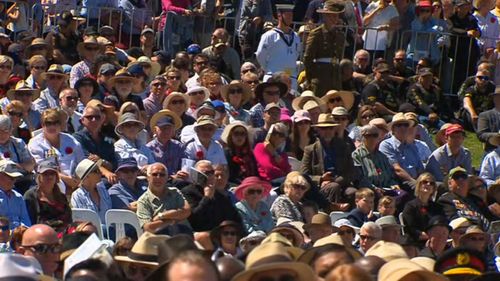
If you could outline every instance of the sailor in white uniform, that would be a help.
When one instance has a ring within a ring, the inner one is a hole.
[[[262,68],[265,71],[264,82],[268,80],[274,72],[282,71],[288,74],[292,81],[292,88],[297,89],[297,78],[298,74],[297,61],[300,57],[302,50],[302,46],[299,35],[290,27],[293,19],[293,10],[294,6],[290,4],[277,4],[278,22],[277,27],[270,30],[262,35],[256,54],[257,59]]]

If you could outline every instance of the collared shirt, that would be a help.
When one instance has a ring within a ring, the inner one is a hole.
[[[403,143],[394,136],[390,136],[392,137],[381,142],[379,149],[379,151],[385,154],[389,160],[389,164],[393,165],[397,163],[413,178],[416,179],[418,176],[424,169],[422,162],[421,162],[417,146],[414,144],[409,144]]]
[[[32,157],[26,145],[22,139],[13,137],[11,136],[5,145],[0,145],[0,158],[9,159],[16,163],[24,163],[30,161]]]
[[[87,158],[89,154],[93,154],[97,155],[101,158],[109,162],[113,165],[113,169],[116,168],[116,160],[114,148],[114,144],[115,140],[113,138],[104,136],[102,133],[99,134],[100,140],[98,141],[93,140],[88,129],[84,127],[79,131],[74,134],[75,139],[80,143],[84,154]]]
[[[85,188],[80,186],[71,196],[71,204],[72,208],[79,208],[92,210],[98,214],[100,218],[102,224],[105,224],[105,215],[108,210],[112,208],[112,203],[111,198],[103,183],[102,182],[96,186],[100,199],[99,205],[92,200],[90,192],[85,189]]]
[[[113,209],[128,209],[130,203],[137,201],[140,197],[147,189],[147,182],[137,180],[134,188],[131,187],[123,181],[120,181],[112,186],[109,190],[109,194],[111,199]]]
[[[184,208],[186,201],[183,195],[177,188],[173,187],[165,187],[166,189],[165,193],[161,198],[152,193],[150,189],[146,190],[144,194],[138,199],[137,204],[137,216],[139,221],[142,228],[145,224],[152,221],[152,219],[160,213],[169,210],[181,209]],[[181,223],[190,226],[186,219],[180,222]]]
[[[203,146],[199,140],[197,135],[192,142],[187,143],[185,149],[186,157],[193,160],[197,161],[203,159],[211,161],[213,165],[222,164],[227,165],[227,160],[225,156],[223,148],[219,142],[212,140],[209,145],[208,149]]]
[[[162,97],[157,97],[152,93],[150,93],[149,96],[144,99],[143,98],[143,103],[146,113],[146,117],[150,118],[156,113],[163,109],[163,103],[162,105],[164,98]]]
[[[389,24],[393,18],[400,17],[397,9],[393,4],[385,6],[385,8],[375,15],[368,25],[364,26],[367,28],[363,35],[364,45],[364,49],[371,50],[385,50],[390,42],[390,36],[388,31],[380,31],[376,29],[381,26]],[[375,2],[371,2],[365,10],[365,14],[370,14],[374,10],[379,7],[379,1]]]
[[[59,93],[48,87],[47,88],[41,91],[40,93],[40,97],[33,102],[34,106],[35,104],[35,109],[41,113],[50,108],[59,108],[60,106],[59,97]]]
[[[178,141],[172,139],[168,141],[166,145],[162,145],[156,138],[145,145],[152,151],[154,158],[155,162],[160,162],[167,166],[168,172],[170,176],[174,174],[181,169],[182,158],[186,158],[185,152],[182,144]]]
[[[255,210],[252,209],[245,200],[243,200],[237,203],[236,202],[236,207],[243,221],[243,224],[248,234],[254,231],[263,231],[267,233],[274,227],[274,223],[269,206],[263,201],[258,202]]]
[[[443,181],[445,177],[452,168],[459,166],[467,170],[470,175],[472,172],[471,155],[468,149],[463,147],[460,148],[457,155],[452,155],[452,154],[447,143],[434,151],[429,158],[425,167],[426,171],[430,172],[435,177],[436,181]]]
[[[74,89],[76,82],[87,75],[91,73],[90,70],[93,66],[91,62],[86,60],[82,60],[72,66],[70,74],[70,87]]]
[[[7,192],[0,188],[0,216],[4,216],[8,218],[10,223],[9,227],[11,230],[21,225],[27,226],[27,227],[31,226],[31,222],[28,213],[25,202],[21,194],[14,190]]]
[[[181,130],[180,137],[180,141],[185,144],[191,141],[196,138],[196,133],[193,127],[197,124],[193,124],[191,125],[183,126],[185,127]],[[220,140],[220,138],[222,134],[224,128],[222,127],[218,127],[220,128],[217,128],[212,138],[212,140],[216,141]]]
[[[68,134],[64,133],[60,133],[60,147],[58,148],[52,146],[44,136],[44,132],[42,132],[32,138],[28,144],[28,148],[37,163],[48,158],[55,158],[60,166],[61,173],[71,176],[79,163],[85,158],[80,143],[75,138]]]
[[[477,11],[473,14],[477,21],[477,23],[481,32],[481,36],[478,40],[479,45],[483,52],[488,48],[495,48],[497,39],[500,34],[500,29],[498,20],[496,16],[490,12],[487,13],[485,17],[481,16]]]
[[[496,148],[496,149],[488,153],[483,160],[482,163],[479,176],[485,180],[488,186],[493,185],[491,184],[495,183],[496,179],[500,177],[500,148]]]
[[[429,148],[426,143],[417,139],[415,139],[413,143],[416,145],[419,157],[419,158],[423,164],[425,164],[430,156],[432,152]]]
[[[394,179],[394,171],[387,158],[384,154],[377,150],[372,153],[371,154],[363,143],[352,153],[353,162],[355,167],[361,168],[362,174],[364,179],[372,186],[383,188],[383,187],[388,188],[392,185],[396,185],[396,181]]]
[[[149,164],[154,163],[154,159],[153,154],[150,149],[143,144],[138,144],[128,139],[122,137],[118,141],[114,143],[115,152],[117,160],[132,157],[136,159],[139,169]]]

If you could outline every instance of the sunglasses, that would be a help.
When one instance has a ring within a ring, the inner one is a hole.
[[[72,101],[74,102],[78,101],[78,97],[76,96],[67,96],[64,98],[68,101]]]
[[[22,117],[23,115],[23,113],[21,112],[12,111],[8,111],[8,114],[11,116],[18,117]]]
[[[151,173],[151,176],[154,177],[165,177],[166,175],[166,173]]]
[[[179,76],[167,76],[167,80],[180,80],[181,77]]]
[[[431,9],[420,9],[419,12],[424,13],[430,13],[431,11]]]
[[[397,128],[398,128],[402,127],[407,128],[409,127],[409,123],[400,123],[398,124],[394,124],[393,126]]]
[[[359,235],[359,236],[361,240],[365,240],[372,241],[376,239],[375,237],[367,235]]]
[[[262,189],[249,189],[248,191],[247,189],[247,194],[250,195],[259,195],[263,193]]]
[[[9,226],[10,225],[2,225],[1,227],[0,225],[0,230],[3,231],[8,231],[10,229]]]
[[[65,78],[63,76],[55,75],[48,75],[47,78],[49,80],[61,80]]]
[[[90,51],[98,51],[99,49],[99,47],[95,47],[85,46],[85,50]]]
[[[90,121],[98,121],[102,118],[101,117],[100,115],[89,115],[85,116],[82,116],[86,119]]]
[[[489,80],[489,76],[479,75],[475,77],[478,78],[478,79],[488,81]]]
[[[272,96],[278,96],[280,95],[280,91],[265,91],[262,93]]]
[[[204,95],[205,95],[205,92],[203,91],[196,91],[198,92],[193,92],[189,93],[189,96]]]
[[[223,231],[221,232],[222,236],[237,236],[237,232],[235,231]]]
[[[36,245],[22,245],[23,248],[28,248],[32,250],[34,252],[41,254],[46,254],[51,253],[56,254],[61,252],[62,246],[59,244],[38,244]]]
[[[307,186],[296,184],[292,184],[292,187],[295,189],[303,191],[305,191],[309,188]]]
[[[332,98],[328,100],[328,103],[337,103],[342,101],[342,98],[338,97],[334,98]]]
[[[466,180],[468,177],[469,176],[465,173],[461,173],[457,174],[454,174],[452,177],[453,180]]]
[[[228,93],[231,95],[234,94],[241,94],[243,93],[243,89],[239,88],[232,88],[234,89],[229,89]]]
[[[243,137],[247,136],[247,133],[244,131],[235,131],[231,134],[234,136],[239,137]]]
[[[44,124],[46,127],[52,126],[56,126],[61,124],[60,123],[59,121],[45,121]]]
[[[46,68],[46,66],[32,66],[32,69],[41,70],[45,70]]]
[[[176,105],[185,104],[185,100],[173,100],[175,101],[171,101],[172,106],[173,105]]]
[[[158,83],[153,83],[152,86],[157,87],[161,87],[159,86],[163,87],[167,85],[165,82],[160,82]]]
[[[421,182],[425,185],[430,185],[435,186],[436,184],[436,182],[425,180]]]

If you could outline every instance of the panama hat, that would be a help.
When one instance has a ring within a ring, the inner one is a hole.
[[[210,126],[218,127],[218,125],[217,125],[212,117],[208,115],[203,115],[199,117],[198,118],[194,126],[195,131],[198,127],[199,127],[207,125],[212,125]]]
[[[482,230],[481,227],[480,227],[476,225],[472,225],[468,227],[466,231],[459,239],[459,245],[463,245],[464,242],[472,236],[476,234],[482,235],[486,242],[487,243],[489,243],[490,239],[490,235]]]
[[[176,113],[167,109],[165,109],[156,113],[151,117],[150,124],[151,131],[154,131],[155,126],[159,126],[159,127],[170,124],[174,126],[175,130],[181,129],[182,125],[182,120],[178,117]]]
[[[92,172],[98,168],[101,164],[103,160],[97,160],[99,161],[95,162],[89,159],[83,159],[83,160],[79,162],[75,170],[75,173],[76,177],[82,181]]]
[[[366,251],[365,256],[377,256],[383,259],[387,262],[395,259],[404,258],[409,258],[402,246],[398,244],[381,240],[377,242],[371,247]]]
[[[205,96],[204,100],[208,100],[210,96],[210,92],[206,87],[200,86],[193,86],[189,88],[188,89],[186,93],[190,98],[191,99],[190,93],[191,95],[191,93],[203,91],[205,95]]]
[[[351,91],[344,91],[330,90],[320,99],[324,102],[322,103],[328,104],[328,101],[333,98],[338,97],[342,99],[344,106],[347,110],[351,109],[354,103],[354,93]]]
[[[317,124],[311,125],[314,127],[335,127],[340,125],[334,121],[332,114],[328,113],[323,113],[319,115]]]
[[[321,212],[319,212],[313,216],[310,223],[305,224],[303,227],[304,231],[308,232],[310,230],[314,227],[319,226],[327,226],[331,227],[334,232],[338,230],[338,228],[332,225],[330,216],[328,214]]]
[[[6,94],[9,100],[11,101],[16,100],[16,94],[25,93],[29,92],[32,93],[31,98],[32,101],[36,100],[40,95],[40,91],[39,89],[35,89],[30,86],[26,83],[26,80],[21,80],[16,83],[16,85],[14,89],[12,89],[8,90]]]
[[[287,89],[288,89],[287,85],[283,83],[278,81],[274,81],[270,82],[269,81],[267,82],[261,83],[256,87],[255,92],[255,96],[256,98],[259,102],[262,101],[263,97],[263,93],[264,89],[270,87],[275,86],[279,88],[280,93],[280,97],[282,97],[287,93]]]
[[[383,265],[380,269],[378,275],[378,280],[391,281],[396,281],[403,280],[407,275],[412,274],[418,275],[421,278],[417,279],[420,280],[445,281],[449,279],[441,275],[431,271],[427,270],[423,267],[412,261],[407,258],[401,258],[399,259],[395,259]]]
[[[160,248],[165,241],[171,237],[167,235],[159,235],[153,234],[149,232],[144,232],[138,239],[130,251],[127,256],[115,256],[114,259],[119,262],[124,262],[155,266],[159,266],[158,256]]]
[[[190,101],[190,99],[188,95],[178,92],[172,92],[164,99],[163,104],[163,108],[167,109],[167,107],[170,103],[173,98],[178,97],[184,99],[184,107],[183,111],[185,111],[188,109]]]
[[[87,46],[92,46],[101,48],[102,47],[94,36],[87,36],[83,42],[78,43],[77,48],[78,53],[82,53],[84,48]]]
[[[223,97],[224,101],[229,103],[229,92],[231,89],[240,88],[242,91],[242,96],[243,94],[241,101],[240,106],[246,104],[251,98],[251,89],[247,84],[237,80],[232,80],[229,85],[224,85],[221,89],[221,96]]]
[[[319,9],[316,10],[317,13],[336,14],[343,13],[345,9],[345,6],[343,1],[337,0],[326,0],[328,1],[324,2],[323,8]]]
[[[129,72],[124,68],[122,68],[115,73],[115,75],[108,80],[108,84],[112,87],[113,87],[116,81],[119,80],[129,80],[133,82],[131,83],[136,83],[137,79]]]
[[[30,57],[31,59],[32,53],[34,48],[38,48],[42,47],[47,49],[49,48],[49,44],[42,38],[34,38],[31,42],[31,44],[26,47],[24,51],[25,57],[29,59]]]
[[[278,243],[263,243],[251,251],[247,257],[245,271],[239,273],[233,277],[232,281],[250,281],[254,275],[261,272],[276,270],[288,270],[294,272],[296,275],[296,280],[315,280],[316,278],[314,273],[311,268],[307,264],[300,262],[294,262],[282,244]]]
[[[427,257],[422,256],[419,256],[415,257],[410,259],[410,260],[415,263],[430,271],[434,271],[435,261],[434,259]]]
[[[53,64],[51,65],[50,65],[47,71],[41,74],[41,78],[44,80],[46,80],[48,75],[52,75],[61,76],[65,78],[69,78],[68,74],[66,74],[62,65],[57,64]]]
[[[153,78],[160,73],[161,69],[161,65],[159,63],[151,61],[151,60],[149,57],[145,56],[141,56],[136,61],[128,63],[127,67],[131,67],[131,66],[139,64],[140,65],[149,65],[151,68],[151,72],[149,76],[151,80]]]
[[[245,178],[240,185],[235,188],[234,193],[237,199],[239,200],[243,200],[245,192],[248,188],[257,186],[258,187],[262,188],[263,192],[262,191],[262,195],[264,198],[268,196],[272,188],[271,184],[269,182],[261,180],[260,178],[255,176]]]
[[[304,109],[304,106],[307,102],[312,100],[316,102],[320,107],[322,111],[326,111],[326,105],[323,101],[323,100],[315,96],[313,92],[308,90],[305,90],[300,96],[295,98],[292,102],[292,108],[296,111]]]
[[[228,139],[231,132],[235,127],[240,127],[244,128],[247,133],[247,139],[248,137],[248,129],[247,124],[241,121],[235,121],[225,126],[225,127],[221,135],[221,140],[226,144],[228,144]]]
[[[118,123],[115,128],[115,133],[120,136],[122,135],[122,128],[124,124],[129,123],[133,123],[140,127],[140,130],[143,130],[145,127],[144,123],[137,119],[135,114],[133,113],[125,113],[121,115],[118,120]]]

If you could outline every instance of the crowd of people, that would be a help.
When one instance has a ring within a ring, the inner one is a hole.
[[[172,11],[189,20],[209,8],[221,14],[221,0],[195,7],[188,1],[161,1],[161,16],[148,15],[152,25],[140,26],[133,13],[138,6],[145,7],[151,1],[123,1],[124,23],[133,22],[134,32],[100,19],[111,14],[95,13],[87,5],[77,13],[58,6],[41,25],[34,14],[30,25],[23,25],[31,1],[4,4],[0,34],[0,280],[21,276],[33,280],[232,280],[236,281],[385,280],[500,280],[500,108],[499,31],[500,1],[436,0],[409,1],[316,0],[287,3],[264,0],[245,0],[233,5],[239,21],[231,31],[214,24],[210,38],[205,45],[195,23],[192,41],[174,54],[158,46]],[[125,237],[117,236],[117,225],[109,225],[107,213],[111,210],[126,210],[140,226],[124,225]],[[470,142],[483,143],[481,162],[477,164],[465,143],[467,133]],[[91,210],[99,219],[88,221],[74,218],[74,209]],[[293,21],[306,22],[297,33],[293,28]]]

